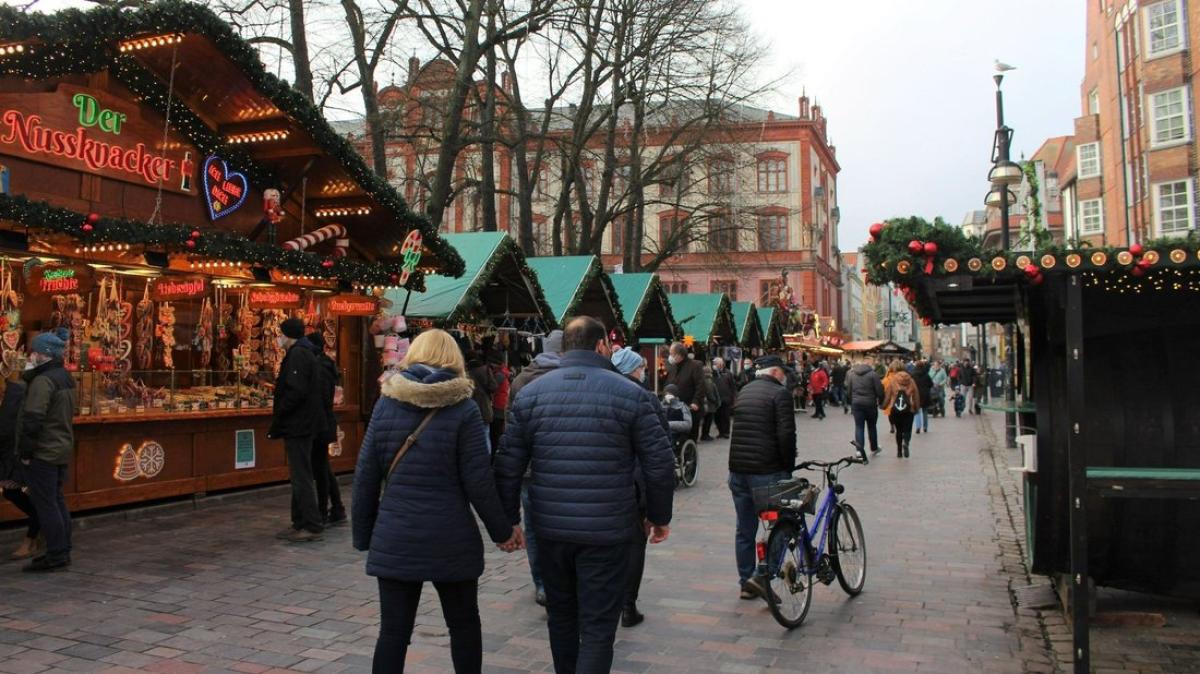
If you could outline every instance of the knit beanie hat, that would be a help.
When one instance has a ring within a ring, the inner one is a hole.
[[[629,375],[642,366],[643,360],[641,355],[629,347],[625,347],[613,352],[611,360],[614,366],[622,375]]]
[[[305,324],[297,318],[289,318],[281,323],[280,328],[283,335],[288,338],[298,340],[304,337]]]
[[[554,354],[558,354],[562,353],[563,335],[563,330],[553,330],[544,338],[542,344],[544,353]]]
[[[33,352],[48,356],[55,359],[62,358],[69,338],[69,330],[60,326],[51,331],[43,332],[34,337],[31,344],[31,348]]]

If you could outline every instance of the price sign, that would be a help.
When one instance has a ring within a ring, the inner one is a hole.
[[[376,298],[350,294],[330,297],[327,302],[327,309],[330,314],[336,316],[372,316],[378,313],[378,302]]]
[[[248,301],[250,309],[297,309],[303,307],[303,296],[302,291],[283,288],[266,288],[262,289],[250,289],[248,293]]]

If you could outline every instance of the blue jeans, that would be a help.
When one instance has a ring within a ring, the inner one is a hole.
[[[852,408],[855,424],[855,438],[859,447],[864,447],[864,425],[869,435],[870,445],[870,451],[878,451],[879,448],[876,425],[879,409],[874,405],[867,405],[853,404]]]
[[[917,410],[914,419],[914,427],[921,431],[928,432],[930,414],[924,407]]]
[[[531,505],[527,485],[523,483],[521,490],[522,508],[524,516],[524,528],[526,548],[526,553],[530,569],[531,577],[537,591],[544,591],[544,585],[538,558],[538,549],[536,537],[534,536],[531,518]]]
[[[546,580],[548,629],[555,672],[559,674],[606,674],[612,669],[613,645],[624,599],[629,555],[631,543],[607,546],[587,545],[543,539],[541,565]]]
[[[756,475],[730,472],[728,484],[732,494],[737,520],[735,540],[735,555],[739,578],[739,587],[754,575],[757,567],[757,558],[755,548],[755,540],[758,530],[758,513],[753,501],[752,494],[755,487],[765,486],[789,478],[791,473],[784,472]]]
[[[29,490],[29,497],[36,514],[38,524],[46,543],[47,556],[52,563],[69,559],[72,548],[71,538],[72,522],[63,494],[63,486],[66,480],[68,466],[52,464],[34,457],[24,471]]]

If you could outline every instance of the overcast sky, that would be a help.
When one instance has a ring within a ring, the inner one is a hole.
[[[1006,123],[1015,130],[1013,158],[1032,154],[1047,137],[1070,134],[1080,110],[1080,89],[1085,57],[1085,5],[1083,0],[1009,0],[1000,4],[978,0],[856,0],[742,0],[753,27],[772,46],[771,70],[790,74],[770,107],[794,114],[802,87],[823,106],[842,171],[839,177],[840,246],[852,251],[865,242],[870,223],[893,216],[942,216],[956,225],[969,210],[982,208],[995,123],[993,65],[995,58],[1017,67],[1004,81]]]
[[[838,195],[842,216],[839,240],[842,250],[854,250],[864,242],[871,222],[894,216],[941,216],[957,224],[969,210],[982,208],[993,132],[995,128],[993,65],[995,58],[1017,67],[1004,81],[1006,122],[1015,130],[1013,158],[1032,154],[1047,137],[1070,133],[1081,106],[1079,89],[1085,54],[1084,0],[1009,0],[1003,3],[968,0],[741,0],[753,30],[770,46],[770,58],[763,71],[763,82],[783,77],[778,93],[764,102],[773,109],[796,115],[798,98],[803,90],[823,106],[841,166]],[[41,0],[36,8],[47,11],[69,6],[87,6],[78,0]]]

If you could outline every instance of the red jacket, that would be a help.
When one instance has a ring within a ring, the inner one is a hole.
[[[817,368],[811,374],[809,380],[809,392],[815,395],[823,393],[829,385],[829,374],[822,368]]]
[[[493,408],[499,410],[506,410],[508,406],[510,386],[510,370],[506,364],[498,368],[493,368],[493,373],[498,383],[497,389],[493,394]]]

